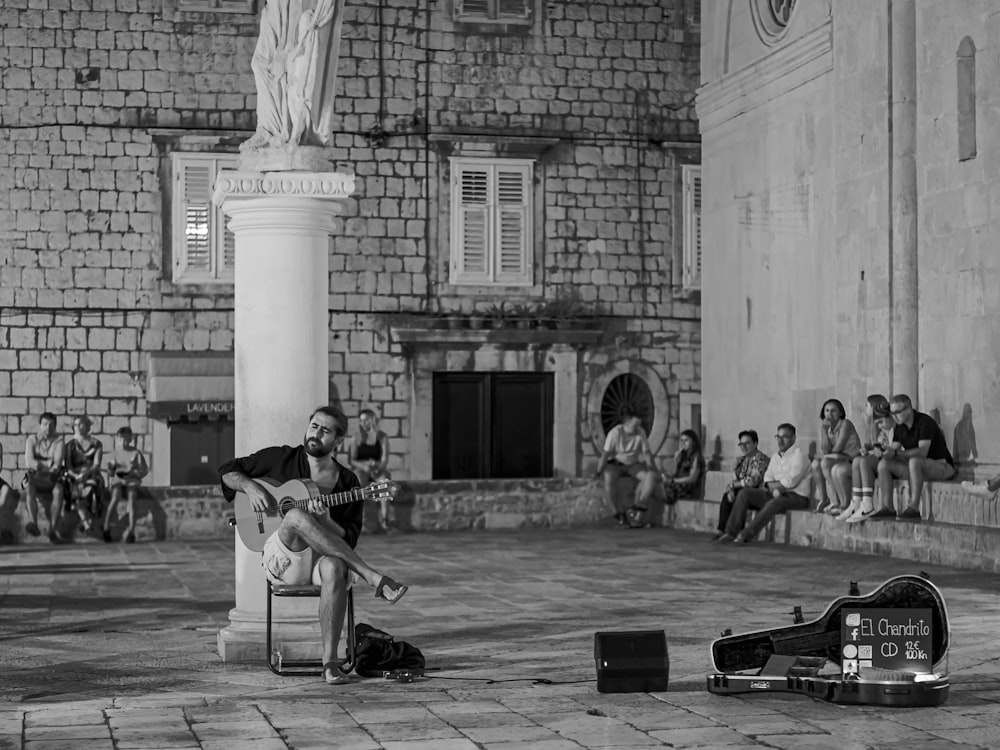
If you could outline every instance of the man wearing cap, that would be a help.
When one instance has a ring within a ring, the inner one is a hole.
[[[883,506],[868,517],[873,519],[888,518],[917,521],[921,520],[920,503],[924,481],[949,480],[955,476],[956,470],[943,433],[932,417],[913,408],[911,398],[903,393],[890,398],[890,411],[895,423],[892,443],[886,450],[878,465],[878,482]],[[909,480],[910,502],[897,516],[893,500],[893,481],[898,478]]]

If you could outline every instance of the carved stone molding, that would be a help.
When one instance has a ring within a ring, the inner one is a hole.
[[[703,134],[800,86],[832,70],[833,66],[832,19],[803,36],[791,41],[742,69],[703,86],[698,91],[696,108]]]
[[[213,199],[218,206],[226,197],[294,197],[341,200],[351,196],[355,189],[355,175],[336,172],[314,173],[268,173],[237,171],[221,171],[217,179]]]

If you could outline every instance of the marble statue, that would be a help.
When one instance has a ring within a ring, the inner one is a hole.
[[[261,19],[261,29],[251,64],[257,88],[257,128],[255,134],[240,146],[244,153],[260,150],[291,149],[301,146],[327,147],[331,142],[334,93],[345,0],[267,0]]]

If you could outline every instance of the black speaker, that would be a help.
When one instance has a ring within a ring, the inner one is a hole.
[[[667,691],[669,672],[669,659],[665,631],[650,631],[596,632],[594,651],[597,674],[597,688],[600,693],[648,692]]]

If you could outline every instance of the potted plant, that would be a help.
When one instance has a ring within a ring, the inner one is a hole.
[[[523,330],[531,328],[537,317],[531,307],[525,303],[517,303],[511,307],[510,317],[513,321],[515,327]]]
[[[498,304],[493,305],[485,312],[493,329],[500,329],[509,327],[513,322],[511,318],[510,312],[506,307],[505,301],[502,301]]]
[[[479,330],[484,327],[486,320],[486,315],[479,311],[473,310],[468,317],[468,328],[475,330]]]

